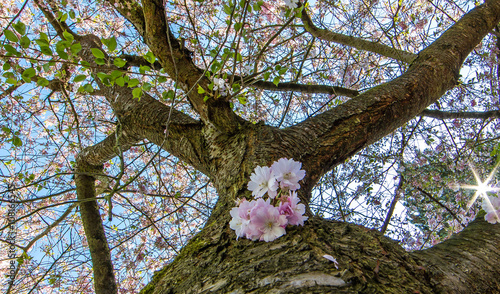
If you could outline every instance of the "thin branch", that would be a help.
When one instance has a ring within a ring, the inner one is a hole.
[[[372,52],[411,64],[415,60],[418,55],[375,42],[369,41],[359,38],[336,33],[325,29],[318,28],[311,20],[304,7],[301,18],[306,30],[314,36],[320,39],[352,47],[358,49]]]
[[[398,186],[396,189],[395,194],[391,202],[390,207],[380,231],[383,234],[385,234],[391,219],[394,213],[394,210],[396,205],[399,200],[400,196],[400,192],[403,185],[404,179],[401,175],[400,180]]]
[[[466,227],[458,218],[455,213],[448,208],[448,207],[443,204],[429,193],[418,187],[415,187],[417,190],[426,196],[437,204],[441,207],[445,209],[464,229]]]
[[[248,86],[260,89],[274,91],[289,91],[305,93],[316,94],[322,93],[325,94],[344,96],[351,98],[357,97],[360,93],[356,90],[354,90],[336,86],[322,85],[313,85],[293,83],[287,83],[289,82],[275,84],[271,82],[259,80],[250,80]]]
[[[72,203],[67,209],[60,217],[51,224],[41,233],[31,240],[26,246],[22,247],[22,248],[26,253],[34,244],[34,243],[40,239],[48,234],[52,229],[60,224],[71,212],[74,208],[78,206],[78,203]]]
[[[440,119],[486,119],[493,118],[497,119],[500,118],[500,110],[487,111],[483,112],[451,112],[435,110],[427,110],[427,109],[420,113],[420,116],[424,116],[429,117]]]

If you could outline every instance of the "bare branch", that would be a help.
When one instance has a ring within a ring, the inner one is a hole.
[[[335,95],[344,96],[352,98],[356,97],[360,94],[358,91],[336,86],[322,85],[313,85],[293,83],[279,83],[276,85],[271,82],[259,80],[252,80],[248,82],[248,86],[260,89],[274,91],[291,91],[303,93],[307,93],[316,94],[321,93]]]
[[[454,212],[449,209],[448,207],[443,204],[429,193],[418,187],[415,187],[417,190],[426,196],[441,207],[445,209],[461,226],[465,228],[465,225],[463,225]]]
[[[493,118],[497,119],[500,118],[500,110],[489,111],[481,112],[453,112],[434,110],[429,110],[427,109],[420,113],[420,116],[424,116],[429,117],[440,119],[486,119]]]
[[[444,289],[454,289],[453,293],[483,293],[498,290],[498,282],[489,275],[497,276],[499,272],[498,267],[500,260],[499,248],[498,245],[500,241],[500,232],[497,225],[488,224],[484,219],[484,213],[481,212],[476,215],[476,219],[472,222],[461,232],[455,235],[451,238],[426,250],[419,250],[410,254],[425,262],[424,266],[427,276],[431,277],[437,293],[448,291]],[[442,271],[441,275],[436,273]]]
[[[336,33],[325,29],[317,28],[307,13],[304,7],[301,18],[306,30],[314,36],[323,40],[345,45],[358,49],[372,52],[411,64],[416,59],[417,55],[398,49],[393,48],[389,46],[375,42],[369,41],[359,38]]]
[[[394,212],[395,207],[400,197],[400,191],[403,185],[404,180],[402,176],[401,175],[400,180],[398,186],[396,189],[395,194],[390,204],[390,206],[387,214],[383,224],[380,230],[381,234],[385,234],[389,224]]]

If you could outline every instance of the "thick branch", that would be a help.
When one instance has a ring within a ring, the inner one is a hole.
[[[127,87],[103,87],[101,91],[104,96],[110,101],[116,101],[113,104],[116,113],[124,127],[124,131],[141,139],[145,138],[159,146],[163,149],[181,159],[207,175],[210,175],[202,132],[201,130],[202,126],[201,122],[194,119],[189,116],[162,103],[152,97],[146,93],[143,94],[140,100],[133,98],[132,89]]]
[[[420,113],[420,116],[424,116],[429,117],[440,119],[483,119],[496,118],[500,118],[500,110],[489,111],[481,112],[453,112],[434,110],[429,110],[427,109]]]
[[[343,96],[352,98],[359,95],[359,91],[336,86],[324,85],[314,85],[294,83],[279,83],[276,85],[271,82],[255,79],[252,77],[244,76],[246,77],[238,76],[229,76],[228,78],[233,80],[236,82],[240,81],[244,86],[273,91],[291,91],[303,93],[320,94],[327,94]],[[127,54],[123,54],[119,56],[127,62],[124,67],[134,66],[137,67],[146,65],[158,70],[162,68],[161,64],[157,61],[151,65],[147,60],[140,56]]]
[[[316,27],[304,8],[302,14],[301,18],[306,30],[314,36],[320,39],[346,45],[358,49],[372,52],[411,64],[416,59],[417,55],[382,44],[351,36],[344,35]]]
[[[93,175],[102,171],[102,166],[96,166],[87,164],[81,157],[77,157],[77,163],[75,181],[76,183],[78,200],[80,200],[80,211],[86,237],[91,255],[93,270],[95,292],[99,294],[109,294],[118,293],[112,264],[110,251],[105,234],[100,214],[98,205],[96,201],[86,201],[84,200],[95,198],[96,194],[95,187],[95,179]]]
[[[445,293],[450,289],[454,289],[454,293],[493,293],[500,288],[500,283],[498,277],[500,274],[500,246],[500,224],[491,225],[484,220],[484,213],[481,213],[476,216],[476,220],[469,224],[463,231],[442,243],[436,245],[429,249],[415,252],[412,255],[424,262],[425,270],[431,282],[437,289],[436,293]]]
[[[145,31],[141,33],[146,43],[170,77],[176,81],[186,92],[189,100],[194,110],[199,114],[201,119],[204,123],[213,125],[220,131],[224,133],[232,133],[238,129],[242,119],[235,115],[225,97],[217,97],[207,86],[212,82],[204,75],[204,71],[197,67],[193,62],[191,58],[191,52],[184,48],[174,36],[168,25],[166,18],[166,13],[163,1],[159,0],[146,0],[142,2],[143,6],[144,23]],[[200,87],[204,89],[204,93],[199,93],[198,88]],[[137,8],[135,14],[141,13]],[[119,6],[117,10],[122,13]],[[204,99],[207,94],[209,99]]]
[[[133,25],[140,35],[144,36],[146,28],[145,22],[144,15],[140,6],[137,1],[129,0],[107,0],[119,13]]]

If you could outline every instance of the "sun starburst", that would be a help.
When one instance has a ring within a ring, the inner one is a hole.
[[[495,187],[491,185],[492,180],[494,176],[500,165],[500,161],[499,161],[484,181],[482,181],[478,172],[473,165],[469,161],[469,165],[474,176],[475,180],[477,184],[475,185],[464,185],[460,184],[459,187],[466,189],[475,190],[474,195],[467,205],[468,210],[474,204],[478,197],[482,197],[486,201],[488,202],[489,206],[491,206],[488,196],[487,197],[488,192],[495,192],[500,191],[500,187]]]

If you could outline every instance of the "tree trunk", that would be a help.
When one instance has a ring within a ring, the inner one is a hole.
[[[255,242],[245,239],[236,240],[235,234],[228,226],[229,216],[204,228],[180,253],[173,263],[156,273],[152,281],[141,293],[145,294],[176,293],[499,293],[500,255],[500,225],[492,225],[485,222],[481,215],[461,233],[433,248],[419,252],[408,253],[396,242],[383,236],[380,232],[349,223],[334,222],[314,217],[308,220],[303,227],[289,227],[285,235],[272,242]],[[330,255],[338,260],[338,269],[335,263],[324,257]]]

